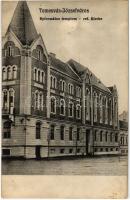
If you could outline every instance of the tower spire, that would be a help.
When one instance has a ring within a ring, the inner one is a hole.
[[[14,14],[8,28],[8,30],[12,30],[17,37],[23,45],[31,45],[31,44],[36,38],[38,36],[34,23],[30,12],[26,1],[19,1],[16,8],[14,12]]]

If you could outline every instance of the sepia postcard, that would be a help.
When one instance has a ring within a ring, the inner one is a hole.
[[[2,78],[2,89],[1,94],[2,104],[1,108],[2,112],[1,127],[2,151],[2,197],[7,198],[105,198],[109,199],[118,198],[127,198],[128,193],[127,189],[128,163],[128,0],[89,0],[83,1],[71,0],[67,1],[63,0],[29,1],[9,1],[2,1],[1,7],[2,19],[2,44],[1,48],[2,54],[2,64],[1,68]]]

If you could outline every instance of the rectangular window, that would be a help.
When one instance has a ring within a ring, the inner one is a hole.
[[[52,140],[54,140],[54,129],[55,129],[54,125],[51,125],[50,138]]]
[[[94,151],[97,152],[97,148],[94,148]]]
[[[101,148],[100,150],[102,153],[103,149],[103,148]]]
[[[60,153],[63,154],[64,153],[64,149],[60,149]]]
[[[77,128],[77,141],[79,141],[80,135],[80,128]]]
[[[77,153],[80,153],[80,149],[77,149]]]
[[[10,154],[10,149],[2,149],[2,155],[9,156]]]
[[[73,153],[73,149],[69,149],[69,152],[70,154]]]
[[[36,139],[40,139],[41,126],[41,124],[40,123],[36,123]]]
[[[94,136],[94,140],[97,141],[97,131],[95,130]]]
[[[100,140],[102,143],[102,130],[100,133]]]
[[[60,134],[61,138],[61,140],[64,140],[64,126],[61,126]]]
[[[72,141],[72,133],[73,135],[72,131],[73,133],[73,128],[71,126],[69,129],[69,140]]]
[[[110,148],[110,151],[113,151],[113,148]]]
[[[3,138],[6,139],[12,138],[11,137],[11,133],[9,132],[4,132],[3,134]]]
[[[107,143],[107,141],[108,133],[106,131],[105,139]]]
[[[52,153],[55,153],[55,149],[50,149],[51,154]]]
[[[106,148],[106,152],[108,152],[108,148]]]

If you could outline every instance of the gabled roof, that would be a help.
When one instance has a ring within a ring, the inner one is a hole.
[[[85,73],[89,73],[91,82],[92,84],[105,91],[111,93],[109,89],[94,75],[88,68],[82,65],[76,61],[72,59],[68,61],[68,64],[74,69],[77,74],[78,72],[79,77],[80,76]]]
[[[11,29],[23,45],[31,45],[31,44],[35,39],[38,35],[36,29],[34,25],[33,20],[31,15],[26,1],[19,1],[16,8],[14,12],[14,14],[10,23],[7,31],[9,31]]]
[[[76,79],[80,80],[80,78],[71,67],[71,66],[68,65],[70,64],[65,63],[62,61],[58,59],[54,56],[51,54],[49,54],[49,58],[52,66],[58,70],[59,70],[64,73],[71,77],[72,78],[78,80]]]

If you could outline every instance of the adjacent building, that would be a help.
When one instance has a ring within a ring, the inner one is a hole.
[[[2,153],[3,157],[13,157],[36,158],[63,156],[71,156],[82,155],[86,156],[119,154],[119,134],[118,111],[118,95],[116,86],[106,87],[87,67],[82,65],[74,60],[70,60],[66,63],[58,59],[54,53],[48,53],[41,34],[38,34],[31,15],[26,1],[19,1],[2,43],[2,100],[3,104],[2,111]]]
[[[123,155],[128,155],[128,114],[125,110],[123,113],[119,115],[119,123],[120,135],[119,133],[120,137],[119,141],[120,147],[120,154]]]

